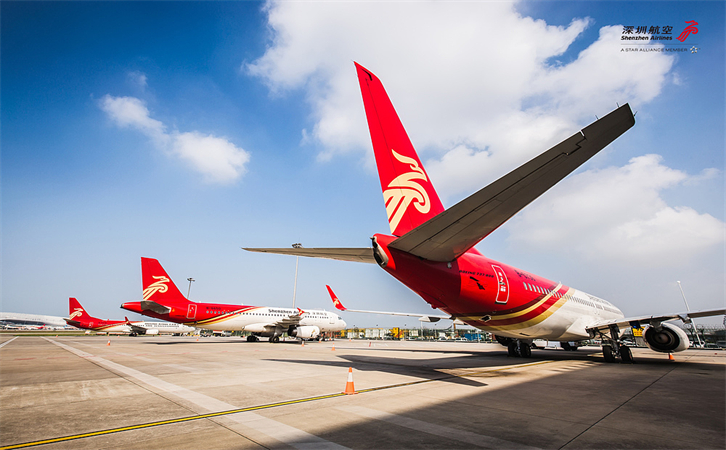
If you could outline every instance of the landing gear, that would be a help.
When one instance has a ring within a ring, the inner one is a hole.
[[[613,363],[616,362],[616,357],[613,351],[613,348],[609,345],[603,345],[602,348],[603,352],[604,360],[609,363]]]
[[[623,344],[624,345],[620,345],[619,350],[620,352],[621,362],[625,364],[632,364],[633,362],[632,352],[631,352],[630,348]]]
[[[601,331],[598,331],[602,340],[602,346],[604,361],[610,363],[614,363],[618,361],[618,359],[625,364],[630,364],[634,362],[630,348],[623,344],[621,342],[617,325],[611,325],[609,328],[609,336]]]
[[[524,341],[519,341],[519,355],[524,358],[530,358],[532,354],[531,351],[531,347],[529,343]]]
[[[531,356],[531,345],[528,341],[512,340],[507,344],[508,352],[508,356],[528,358],[532,357]]]
[[[275,335],[276,336],[271,337],[269,341],[272,343],[279,343],[280,339],[279,336]]]
[[[247,342],[257,342],[258,340],[257,336],[251,335],[250,335],[246,337]]]

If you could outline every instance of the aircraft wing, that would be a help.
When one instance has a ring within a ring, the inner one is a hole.
[[[125,317],[126,323],[127,326],[130,327],[131,331],[138,334],[145,334],[148,330],[146,327],[135,324],[131,322],[130,321],[127,317]]]
[[[437,322],[442,319],[447,320],[453,320],[458,324],[464,324],[464,323],[449,315],[434,315],[415,313],[385,312],[381,311],[355,310],[345,308],[329,286],[327,284],[326,287],[336,308],[341,311],[372,314],[391,315],[399,316],[418,317],[420,322]]]
[[[392,242],[390,246],[428,260],[445,262],[453,260],[464,253],[499,227],[515,214],[589,159],[634,125],[634,116],[627,103],[582,130],[455,205],[420,225]]]
[[[288,327],[291,325],[298,325],[302,318],[301,316],[305,312],[299,308],[297,308],[297,313],[286,316],[274,322],[274,326],[275,325],[283,327]]]
[[[686,323],[690,323],[691,319],[703,317],[722,315],[726,314],[726,309],[711,310],[690,312],[686,312],[656,316],[657,315],[635,317],[599,322],[592,325],[586,329],[592,336],[598,331],[607,331],[611,325],[615,325],[619,328],[632,327],[639,328],[645,325],[658,326],[662,322],[679,319]]]
[[[372,248],[304,248],[242,248],[246,251],[281,254],[289,255],[311,257],[358,262],[375,263]]]

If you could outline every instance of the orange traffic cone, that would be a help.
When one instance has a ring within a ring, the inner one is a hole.
[[[305,347],[304,346],[305,344],[304,343],[305,341],[303,340],[305,339],[301,340],[301,346]]]
[[[333,344],[331,351],[335,351],[335,345]]]
[[[107,346],[110,346],[111,344],[110,339],[107,343]]]
[[[675,361],[675,359],[672,353],[668,353],[668,359],[671,361]]]
[[[355,391],[353,379],[352,367],[349,367],[349,370],[348,377],[345,389],[344,394],[349,395],[356,394],[357,392]]]

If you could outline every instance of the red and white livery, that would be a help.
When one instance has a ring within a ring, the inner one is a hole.
[[[158,261],[151,258],[141,258],[143,293],[143,300],[139,302],[129,302],[122,304],[122,308],[148,316],[199,328],[217,331],[243,331],[252,332],[247,341],[256,341],[258,337],[268,337],[270,342],[277,343],[286,332],[289,336],[301,339],[320,339],[328,332],[344,330],[347,324],[334,312],[315,310],[304,311],[300,309],[212,303],[201,303],[190,301],[182,294]]]
[[[555,282],[491,259],[482,254],[473,247],[526,206],[605,147],[635,124],[634,116],[628,104],[623,105],[560,143],[448,209],[444,208],[387,94],[378,78],[356,62],[356,67],[388,217],[391,235],[374,234],[371,248],[245,248],[252,251],[375,263],[418,294],[432,306],[461,321],[494,334],[513,356],[530,356],[532,339],[545,339],[564,342],[579,341],[596,337],[601,337],[606,361],[632,361],[631,351],[620,340],[620,328],[631,326],[647,326],[644,337],[651,349],[662,352],[675,352],[688,348],[688,339],[683,330],[665,321],[676,319],[687,321],[695,317],[724,314],[726,309],[669,315],[626,318],[618,308],[609,302],[559,282]]]

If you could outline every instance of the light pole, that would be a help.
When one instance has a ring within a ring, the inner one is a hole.
[[[296,293],[297,280],[298,274],[299,256],[296,256],[296,266],[295,273],[294,288],[293,295],[292,308],[295,309]],[[292,247],[297,249],[302,248],[302,247],[301,243],[294,243],[296,244],[292,244]]]
[[[196,281],[192,278],[190,276],[187,280],[189,281],[189,285],[187,299],[191,298],[190,297],[190,291],[192,282]]]
[[[692,330],[696,337],[697,342],[699,347],[703,347],[700,337],[699,337],[697,328],[695,323],[693,319],[690,319]],[[687,309],[687,312],[690,313],[690,309],[680,281],[677,281],[678,284]]]

